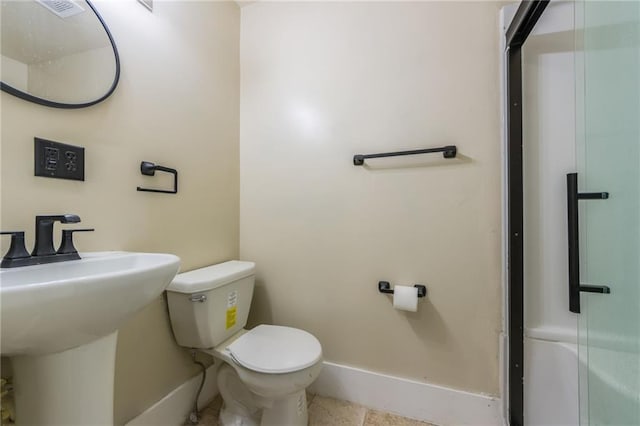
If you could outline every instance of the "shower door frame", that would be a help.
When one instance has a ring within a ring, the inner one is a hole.
[[[523,193],[523,162],[522,67],[522,47],[551,0],[522,0],[506,33],[506,115],[507,178],[506,183],[507,211],[507,266],[508,336],[507,403],[508,423],[512,426],[524,426],[524,296]]]

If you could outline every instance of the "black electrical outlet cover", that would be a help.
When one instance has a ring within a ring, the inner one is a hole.
[[[80,147],[39,138],[34,138],[34,172],[35,176],[84,181],[84,148]]]

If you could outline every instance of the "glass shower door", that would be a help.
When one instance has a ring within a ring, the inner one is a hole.
[[[582,1],[576,2],[576,54],[577,184],[581,192],[608,192],[608,197],[585,199],[579,202],[579,273],[581,286],[590,285],[597,289],[610,288],[610,293],[579,292],[580,417],[582,425],[640,425],[640,1]]]

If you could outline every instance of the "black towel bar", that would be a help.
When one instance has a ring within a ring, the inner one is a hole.
[[[445,159],[456,158],[457,152],[457,148],[455,145],[443,146],[445,147],[423,149],[402,151],[364,155],[360,154],[354,155],[353,159],[353,163],[356,167],[364,164],[364,160],[371,158],[378,158],[400,156],[434,153],[442,152]]]

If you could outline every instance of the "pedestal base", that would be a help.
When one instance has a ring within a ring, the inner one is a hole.
[[[16,424],[33,426],[48,425],[82,426],[91,425],[113,425],[113,403],[115,356],[117,337],[117,331],[104,337],[82,346],[57,353],[37,356],[17,356],[12,358],[14,373],[14,386],[16,410]]]

